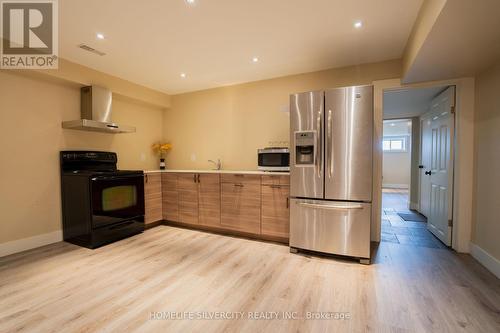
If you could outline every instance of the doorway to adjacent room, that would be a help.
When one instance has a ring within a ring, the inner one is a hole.
[[[454,117],[454,104],[455,92],[453,86],[445,87],[417,88],[384,92],[383,159],[381,241],[424,247],[441,248],[451,247],[452,208]]]

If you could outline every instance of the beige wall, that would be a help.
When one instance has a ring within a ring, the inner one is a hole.
[[[476,77],[475,96],[475,126],[474,130],[475,136],[475,188],[473,220],[473,242],[498,260],[500,260],[500,245],[499,241],[500,229],[500,219],[499,215],[500,201],[500,78],[500,60],[495,66]]]
[[[322,89],[332,87],[366,84],[378,79],[395,78],[400,76],[400,60],[372,64],[362,65],[291,76],[177,95],[171,97],[172,107],[166,111],[164,119],[164,138],[175,145],[167,158],[167,167],[174,169],[204,169],[210,167],[206,160],[221,158],[225,169],[257,169],[257,149],[269,145],[273,141],[289,141],[289,114],[282,111],[288,109],[290,93]]]
[[[0,210],[2,214],[0,225],[0,243],[47,233],[61,229],[60,190],[58,152],[64,149],[84,149],[109,150],[118,152],[121,168],[149,169],[157,167],[157,160],[150,150],[150,146],[153,142],[162,138],[163,111],[122,97],[113,98],[114,121],[138,127],[136,133],[115,135],[62,129],[60,121],[78,119],[80,115],[80,97],[78,85],[47,78],[43,76],[28,76],[0,70],[0,141],[2,149],[2,155],[0,163]]]

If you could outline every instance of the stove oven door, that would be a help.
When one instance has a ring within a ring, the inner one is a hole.
[[[111,175],[92,177],[91,182],[92,210],[92,218],[93,228],[97,228],[125,221],[126,220],[136,219],[142,222],[144,215],[144,183],[142,174],[132,174],[130,175]]]

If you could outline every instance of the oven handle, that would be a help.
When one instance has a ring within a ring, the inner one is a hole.
[[[138,178],[142,178],[144,177],[143,174],[133,174],[135,175],[130,175],[112,176],[102,176],[92,177],[91,179],[92,181],[103,180],[116,180],[125,179]]]

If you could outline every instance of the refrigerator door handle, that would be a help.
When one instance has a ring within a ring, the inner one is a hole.
[[[346,205],[332,204],[318,204],[303,202],[297,202],[297,205],[308,208],[328,209],[333,210],[344,210],[359,209],[363,209],[363,206],[359,204],[350,204]]]
[[[327,150],[327,161],[328,165],[327,166],[329,179],[333,176],[333,156],[332,151],[333,147],[332,140],[332,109],[328,110],[327,129],[327,144],[326,142]]]
[[[316,162],[317,176],[320,177],[322,176],[322,163],[323,163],[321,159],[322,149],[322,145],[321,116],[321,112],[322,111],[318,112],[317,121],[317,133],[318,131],[317,140],[317,147],[319,147],[315,149],[316,158]]]

